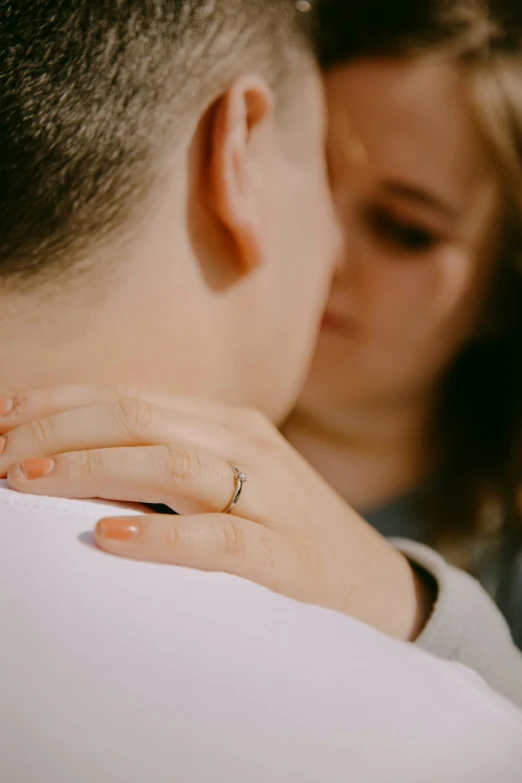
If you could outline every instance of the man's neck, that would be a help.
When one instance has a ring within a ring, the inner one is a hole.
[[[299,407],[284,428],[285,436],[349,503],[362,512],[372,511],[396,499],[411,490],[424,479],[431,469],[426,441],[430,414],[425,405],[409,405],[402,408],[369,408],[340,413],[327,419]]]
[[[0,394],[15,393],[30,389],[54,386],[76,382],[80,367],[89,362],[88,338],[90,326],[87,312],[83,318],[78,317],[79,308],[68,306],[60,301],[62,297],[51,292],[44,299],[36,293],[15,294],[10,291],[0,293],[0,332],[2,336],[0,343]]]
[[[183,238],[176,242],[174,230],[163,244],[149,235],[157,227],[156,222],[129,245],[116,246],[112,254],[105,250],[102,257],[91,256],[85,269],[76,268],[67,282],[18,291],[0,287],[0,394],[18,393],[35,389],[86,383],[110,388],[127,384],[189,393],[193,389],[209,388],[209,397],[214,391],[206,375],[202,380],[187,358],[186,339],[181,345],[175,341],[193,322],[194,299],[199,303],[198,317],[202,309],[197,264],[192,264]],[[165,351],[172,341],[172,350],[165,362]],[[175,296],[180,289],[186,293],[184,297]],[[200,352],[197,344],[191,354]],[[202,363],[208,358],[203,354]]]

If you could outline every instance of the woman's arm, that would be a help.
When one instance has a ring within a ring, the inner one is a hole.
[[[426,549],[404,541],[396,549],[350,509],[263,417],[206,403],[153,396],[137,400],[83,387],[35,393],[25,396],[0,427],[6,438],[0,456],[0,475],[9,475],[11,486],[22,492],[68,497],[100,497],[108,499],[161,503],[191,516],[153,516],[98,525],[97,544],[114,554],[211,570],[228,571],[296,599],[344,612],[398,639],[413,640],[441,657],[457,659],[476,669],[494,687],[522,705],[522,658],[513,645],[501,616],[477,584]],[[233,464],[246,471],[249,481],[232,515],[217,513],[226,507],[234,493]],[[433,575],[438,585],[438,598],[433,611],[433,597],[410,563],[414,562]],[[22,471],[21,462],[34,457],[31,470]]]
[[[432,614],[415,644],[441,658],[455,660],[477,671],[490,686],[522,707],[522,654],[513,641],[507,624],[497,606],[478,582],[466,573],[450,565],[432,549],[409,540],[396,539],[392,542],[413,564],[423,569],[435,580],[438,590]]]
[[[406,558],[351,509],[287,442],[270,421],[257,412],[240,410],[212,403],[136,391],[108,392],[90,387],[69,387],[31,393],[15,400],[0,425],[0,477],[8,476],[10,487],[26,494],[74,498],[101,498],[167,506],[181,515],[152,514],[135,518],[102,520],[94,536],[99,547],[115,555],[233,574],[305,603],[315,604],[344,613],[402,641],[417,638],[431,612],[422,583]],[[237,488],[236,467],[249,477],[237,504],[229,508]]]

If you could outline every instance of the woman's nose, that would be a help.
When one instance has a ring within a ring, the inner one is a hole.
[[[336,267],[335,277],[346,284],[350,282],[352,283],[360,276],[364,253],[362,251],[360,239],[355,229],[345,225],[343,229],[341,242],[339,248],[339,258]]]

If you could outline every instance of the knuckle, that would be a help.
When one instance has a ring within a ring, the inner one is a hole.
[[[29,396],[26,394],[17,394],[14,396],[13,407],[13,412],[18,416],[24,417],[26,415],[29,404]]]
[[[30,434],[32,438],[36,443],[43,444],[50,444],[54,439],[55,435],[53,427],[49,419],[45,418],[43,419],[38,419],[32,422],[28,425]]]
[[[259,435],[265,435],[274,429],[273,425],[266,415],[257,409],[245,407],[239,410],[237,413],[238,418],[242,426],[249,432]]]
[[[246,550],[246,543],[244,530],[237,522],[233,516],[226,518],[221,526],[220,530],[221,542],[224,553],[230,556],[240,556],[244,554]]]
[[[149,427],[153,418],[153,413],[151,405],[147,402],[141,399],[132,397],[134,398],[126,398],[119,400],[116,404],[118,418],[127,433],[133,436],[140,433]]]
[[[129,399],[141,399],[146,397],[146,393],[144,387],[140,384],[136,382],[128,382],[118,386],[116,392],[118,399],[122,400]]]
[[[262,415],[254,408],[246,407],[242,407],[234,412],[233,415],[238,417],[239,420],[246,426],[254,426],[259,424],[259,420]]]
[[[78,453],[78,464],[79,470],[85,477],[93,477],[99,475],[102,471],[102,465],[100,457],[93,451],[86,450]]]
[[[185,483],[190,478],[201,473],[201,465],[197,453],[190,453],[184,448],[178,445],[172,444],[165,444],[167,477],[171,480],[178,482]]]
[[[274,468],[279,472],[283,470],[286,472],[288,465],[285,451],[281,447],[280,442],[276,439],[267,439],[263,441],[262,447],[265,460],[268,460],[268,464]]]
[[[176,521],[172,520],[165,529],[164,534],[163,546],[165,547],[167,551],[175,552],[179,552],[181,539],[179,528]]]

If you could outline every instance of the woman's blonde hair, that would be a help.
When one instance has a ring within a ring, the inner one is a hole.
[[[318,7],[320,59],[325,70],[365,57],[412,57],[441,54],[454,60],[466,79],[477,122],[497,169],[503,195],[501,236],[496,273],[483,321],[488,327],[481,330],[468,343],[441,380],[439,407],[433,425],[433,442],[438,450],[438,471],[433,492],[426,492],[423,502],[432,522],[432,539],[451,534],[476,534],[501,523],[522,538],[522,259],[522,0],[348,0],[320,0]]]

